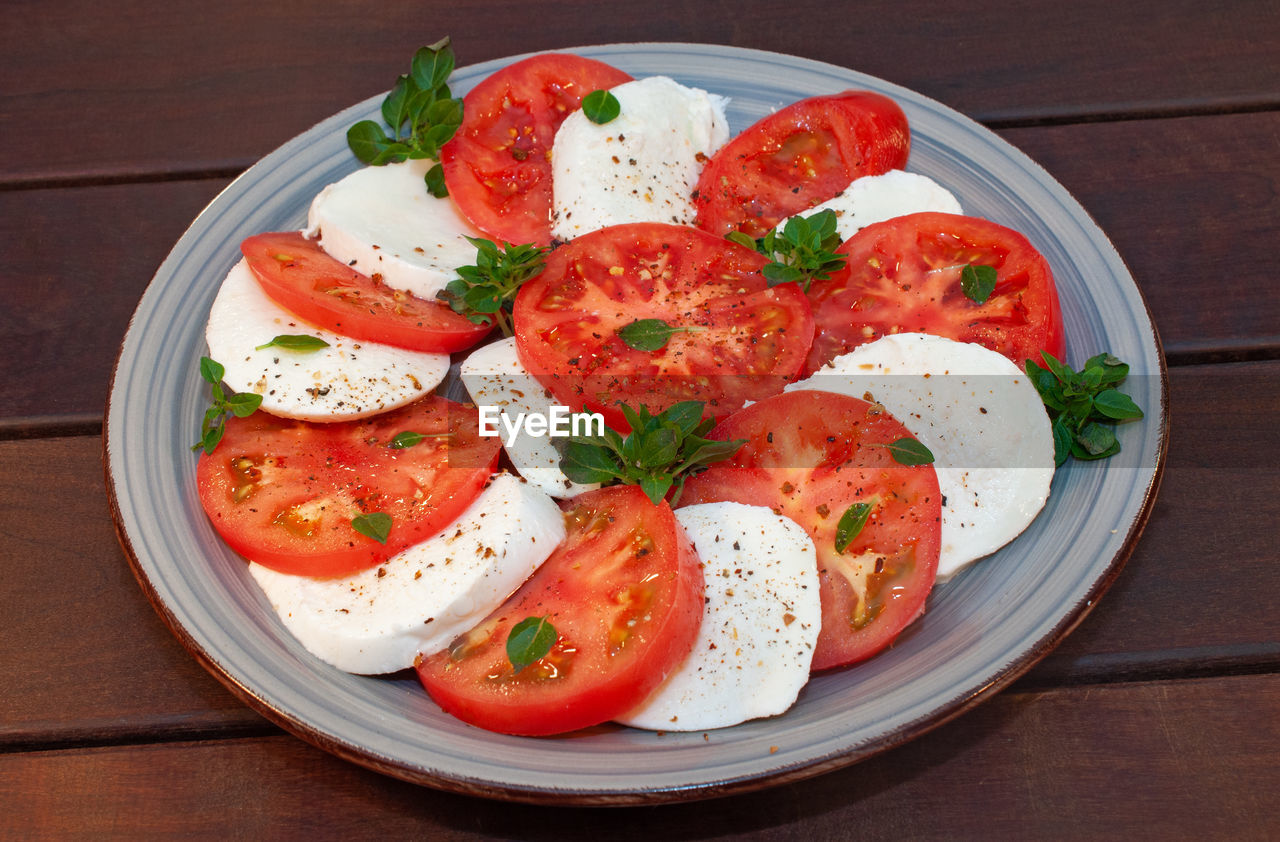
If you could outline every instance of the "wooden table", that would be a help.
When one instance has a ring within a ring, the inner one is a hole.
[[[957,16],[922,2],[693,4],[520,3],[154,3],[5,3],[0,31],[0,250],[5,305],[0,306],[0,617],[0,836],[200,835],[209,837],[427,835],[443,838],[903,838],[962,837],[1275,838],[1280,835],[1280,527],[1280,279],[1280,6],[1260,2],[1048,3]],[[236,174],[277,145],[340,108],[386,88],[416,47],[450,33],[465,64],[525,51],[620,41],[695,41],[775,50],[855,68],[912,88],[982,121],[1042,164],[1073,192],[1115,242],[1150,304],[1170,362],[1172,441],[1160,497],[1136,552],[1098,607],[1064,643],[1011,688],[923,738],[848,769],[754,794],[664,807],[596,810],[501,804],[420,788],[347,764],[285,733],[249,710],[187,656],[145,599],[116,540],[103,489],[100,430],[111,365],[131,312],[158,264],[191,219]]]

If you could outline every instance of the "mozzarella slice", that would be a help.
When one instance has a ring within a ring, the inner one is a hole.
[[[690,506],[675,513],[702,560],[705,584],[705,608],[697,642],[685,662],[644,704],[617,721],[640,729],[689,731],[726,727],[751,719],[779,714],[791,707],[808,678],[821,620],[816,554],[813,542],[800,526],[764,507],[722,502]]]
[[[205,335],[211,357],[225,367],[224,381],[236,392],[250,392],[262,395],[261,409],[277,416],[313,421],[335,421],[364,417],[405,405],[430,393],[444,378],[449,368],[449,355],[410,351],[378,343],[362,342],[312,326],[277,305],[263,290],[243,259],[231,269],[212,305]],[[258,349],[279,335],[310,335],[326,341],[329,346],[316,351],[293,351],[274,346]]]
[[[461,378],[473,402],[478,406],[493,406],[513,421],[518,414],[549,415],[554,402],[550,395],[522,365],[518,357],[514,338],[507,338],[474,350],[461,364]],[[533,485],[553,497],[568,498],[599,488],[599,484],[585,485],[571,482],[559,467],[560,457],[551,437],[518,436],[508,444],[504,434],[504,448],[518,472]]]
[[[610,89],[620,104],[620,115],[604,125],[591,122],[581,110],[571,113],[557,131],[552,150],[553,192],[552,234],[564,241],[609,225],[637,222],[693,223],[695,212],[691,199],[705,160],[728,140],[728,123],[724,111],[727,99],[699,89],[684,87],[667,77],[657,76],[626,83]]]
[[[1054,471],[1054,449],[1050,423],[1041,399],[1027,376],[1003,355],[977,345],[924,334],[899,334],[884,337],[839,357],[808,379],[788,386],[786,390],[813,389],[837,392],[880,403],[931,450],[944,502],[938,579],[946,579],[973,561],[991,553],[1017,536],[1032,522],[1047,500]]]
[[[426,158],[360,169],[336,183],[328,185],[312,200],[305,236],[318,240],[327,254],[367,275],[376,276],[393,289],[405,290],[421,298],[432,299],[455,277],[457,267],[476,263],[476,248],[463,238],[484,236],[461,216],[451,198],[435,198],[425,189],[424,174],[436,163]]]
[[[837,216],[837,230],[843,242],[863,228],[874,223],[913,213],[931,211],[962,214],[960,202],[949,191],[925,176],[900,170],[893,170],[883,174],[857,178],[840,194],[800,214],[806,217],[823,210],[832,210]],[[778,227],[785,225],[785,219]]]
[[[500,473],[465,512],[439,535],[409,548],[378,567],[350,576],[323,580],[281,573],[252,562],[248,568],[285,626],[309,652],[337,668],[357,674],[383,674],[413,666],[416,657],[441,650],[492,612],[531,575],[565,537],[563,518],[554,501],[515,476]]]

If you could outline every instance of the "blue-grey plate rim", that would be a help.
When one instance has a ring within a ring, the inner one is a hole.
[[[657,735],[608,725],[562,738],[529,739],[492,734],[462,724],[440,712],[407,675],[372,679],[340,673],[312,658],[289,637],[250,582],[242,562],[215,538],[194,497],[192,443],[205,396],[196,371],[208,305],[248,233],[299,226],[315,190],[358,166],[345,147],[345,127],[377,113],[381,94],[347,109],[281,146],[234,181],[198,216],[161,266],[136,309],[113,371],[104,426],[104,460],[108,496],[122,546],[147,597],[182,644],[237,696],[272,721],[326,751],[391,776],[451,791],[535,803],[617,805],[702,799],[799,780],[857,762],[935,728],[989,697],[1030,668],[1079,623],[1118,574],[1135,545],[1155,502],[1168,439],[1167,372],[1160,342],[1145,302],[1119,255],[1085,210],[1039,165],[983,127],[933,100],[874,77],[809,59],[735,47],[641,42],[565,49],[609,62],[637,76],[660,74],[734,98],[728,111],[734,132],[794,99],[856,87],[884,92],[903,105],[913,129],[911,169],[933,177],[956,192],[967,210],[1024,232],[1052,263],[1062,297],[1071,363],[1108,349],[1134,366],[1127,388],[1149,415],[1121,430],[1122,454],[1105,463],[1071,463],[1059,472],[1047,510],[1016,542],[934,591],[926,615],[889,650],[864,665],[815,677],[792,710],[782,716],[706,733]],[[457,69],[452,84],[458,94],[520,55]]]

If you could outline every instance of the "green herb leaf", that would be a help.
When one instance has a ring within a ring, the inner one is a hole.
[[[843,554],[850,544],[860,533],[864,527],[873,508],[873,503],[861,502],[850,505],[843,514],[838,522],[835,537],[835,548],[838,554]]]
[[[428,192],[433,196],[437,198],[445,198],[450,194],[444,179],[443,169],[441,165],[437,163],[426,172],[424,179]]]
[[[457,268],[458,278],[449,282],[437,296],[448,303],[453,311],[466,316],[475,324],[491,324],[496,321],[505,336],[512,336],[511,313],[515,297],[522,285],[542,272],[549,249],[527,244],[520,245],[498,244],[487,239],[466,237],[477,250],[476,264]]]
[[[915,466],[933,463],[934,457],[930,450],[923,444],[917,440],[909,437],[902,437],[886,445],[894,461],[906,466]]]
[[[725,237],[734,243],[756,250],[773,261],[763,268],[762,273],[771,287],[784,283],[798,282],[806,292],[813,281],[824,281],[847,264],[847,257],[834,251],[841,245],[835,212],[824,210],[806,217],[795,216],[787,220],[780,230],[771,231],[763,237],[754,240],[741,232],[731,232]]]
[[[261,350],[271,347],[277,347],[289,350],[304,352],[316,351],[329,346],[327,341],[311,335],[277,335],[267,343],[257,346],[254,350]]]
[[[623,403],[618,405],[632,431],[624,438],[614,430],[606,428],[603,435],[575,436],[555,442],[561,453],[560,468],[570,480],[581,483],[622,484],[638,485],[655,505],[674,491],[672,506],[677,502],[686,479],[711,464],[729,459],[745,444],[745,440],[720,441],[703,437],[714,425],[713,419],[703,419],[704,404],[696,401],[683,401],[654,416],[643,405],[638,411]]]
[[[399,76],[381,106],[381,114],[391,133],[372,120],[360,121],[350,127],[347,133],[348,144],[356,158],[365,164],[376,165],[426,158],[438,159],[441,147],[455,134],[462,121],[462,100],[451,95],[446,81],[456,65],[448,37],[435,44],[419,49],[412,59],[409,74]],[[448,195],[438,165],[427,172],[426,186],[431,195],[441,197]]]
[[[358,533],[385,545],[388,539],[392,524],[392,518],[384,512],[370,512],[356,517],[351,520],[351,526]]]
[[[508,637],[506,647],[508,659],[517,673],[527,666],[539,660],[548,654],[558,638],[558,634],[548,620],[548,616],[541,617],[528,617],[513,626]]]
[[[997,282],[997,272],[994,267],[982,264],[968,264],[961,271],[961,285],[964,295],[976,303],[981,304],[987,300],[993,292]]]
[[[227,414],[243,419],[254,413],[260,406],[263,399],[261,395],[250,393],[233,393],[229,395],[222,387],[221,380],[225,373],[224,366],[207,357],[201,357],[199,364],[201,378],[209,384],[212,398],[211,405],[204,414],[202,421],[199,441],[191,447],[192,451],[203,450],[207,455],[212,454],[224,436]]]
[[[1106,458],[1120,451],[1119,442],[1109,425],[1122,421],[1143,418],[1143,412],[1130,397],[1114,388],[1126,378],[1130,367],[1109,353],[1104,352],[1088,359],[1079,373],[1046,352],[1042,352],[1043,366],[1031,360],[1025,361],[1025,369],[1044,404],[1052,425],[1055,448],[1055,462],[1059,467],[1071,456],[1085,460]]]
[[[617,335],[627,345],[636,350],[651,352],[659,350],[665,346],[673,335],[680,333],[689,333],[702,332],[706,328],[691,326],[672,326],[660,319],[652,318],[633,321],[617,331]]]
[[[612,93],[606,90],[595,90],[584,97],[581,103],[581,107],[584,114],[591,122],[598,124],[605,124],[620,116],[620,103]]]
[[[447,432],[428,434],[424,434],[411,431],[403,431],[398,433],[388,442],[387,447],[393,449],[406,449],[417,445],[427,438],[446,438],[451,434]]]

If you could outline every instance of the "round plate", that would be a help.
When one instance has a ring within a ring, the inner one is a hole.
[[[773,53],[707,45],[627,44],[574,49],[640,76],[660,74],[732,98],[727,114],[735,134],[765,114],[803,97],[862,87],[888,94],[904,108],[913,131],[910,167],[950,188],[968,212],[1022,231],[1047,256],[1059,285],[1072,364],[1107,349],[1133,366],[1126,388],[1148,416],[1119,430],[1123,453],[1102,463],[1071,462],[1057,473],[1048,507],[1015,543],[934,590],[927,613],[888,650],[860,667],[814,677],[786,715],[707,733],[652,733],[608,725],[562,738],[519,738],[484,732],[443,714],[408,673],[385,679],[342,674],[309,655],[283,628],[247,574],[246,564],[221,543],[202,512],[194,487],[195,456],[191,451],[209,395],[198,374],[206,315],[244,237],[258,232],[300,228],[313,195],[359,166],[346,146],[345,128],[362,118],[377,119],[381,96],[352,107],[280,147],[237,179],[197,218],[163,263],[137,308],[118,358],[105,422],[108,484],[121,541],[147,594],[178,637],[212,672],[255,708],[288,730],[338,755],[400,778],[456,791],[544,803],[621,804],[707,797],[795,780],[845,765],[920,735],[996,691],[1037,661],[1081,619],[1130,554],[1152,504],[1164,456],[1166,384],[1160,344],[1140,293],[1112,245],[1073,198],[1036,164],[975,122],[909,90],[840,67]],[[457,95],[514,58],[457,69],[451,85]]]

